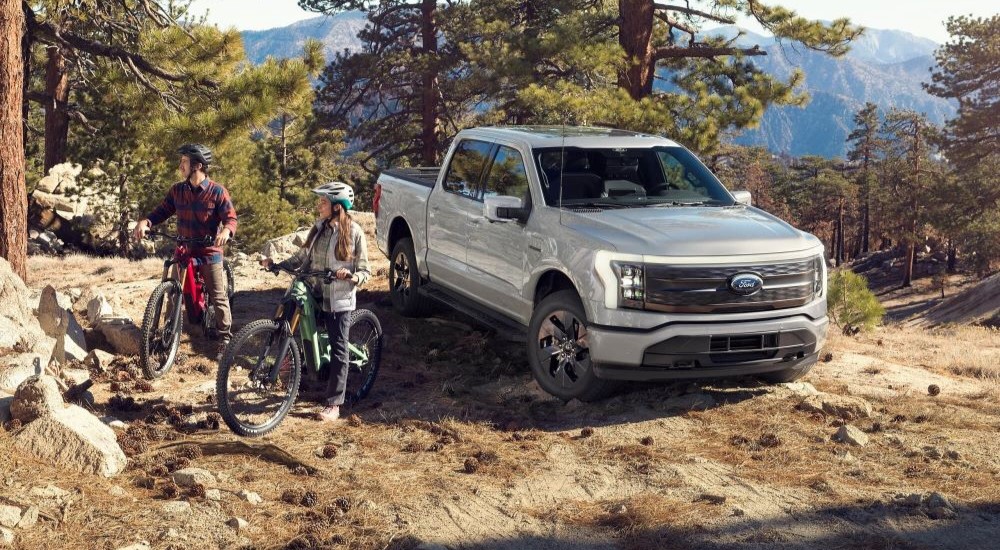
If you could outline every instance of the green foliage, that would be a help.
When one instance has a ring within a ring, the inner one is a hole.
[[[867,281],[864,277],[846,269],[834,270],[829,276],[827,301],[829,314],[832,323],[842,330],[846,334],[851,334],[859,330],[871,330],[880,322],[885,313],[884,308],[867,286]]]

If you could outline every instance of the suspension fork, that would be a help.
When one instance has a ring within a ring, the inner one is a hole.
[[[280,373],[280,369],[287,355],[301,316],[300,310],[296,307],[289,321],[281,321],[281,328],[280,345],[275,362],[268,374],[268,383],[272,384],[276,382]],[[270,342],[258,362],[258,369],[262,364],[271,346]]]

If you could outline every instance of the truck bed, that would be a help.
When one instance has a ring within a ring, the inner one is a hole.
[[[411,168],[402,168],[386,170],[382,173],[403,180],[432,189],[435,184],[441,167],[413,167]]]

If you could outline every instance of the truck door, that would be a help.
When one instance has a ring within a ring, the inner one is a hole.
[[[469,235],[472,231],[472,217],[482,217],[482,207],[477,197],[481,178],[493,147],[491,143],[465,138],[456,147],[445,170],[444,176],[428,198],[427,228],[428,240],[427,263],[433,281],[454,288],[462,286],[467,276],[467,252]]]
[[[481,209],[472,220],[473,227],[468,250],[468,264],[470,287],[476,297],[494,309],[499,310],[514,318],[520,318],[531,308],[524,301],[522,297],[529,239],[527,225],[515,221],[501,222],[490,222],[483,216],[482,203],[477,203]],[[523,157],[517,149],[499,144],[485,173],[482,196],[512,196],[520,198],[525,206],[530,206],[531,202],[528,175]]]

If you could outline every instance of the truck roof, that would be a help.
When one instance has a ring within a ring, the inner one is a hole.
[[[542,126],[499,126],[479,127],[463,130],[461,136],[474,135],[491,139],[500,139],[517,140],[533,148],[554,147],[564,146],[589,148],[602,147],[632,147],[679,146],[676,142],[660,136],[610,128],[581,126]]]

